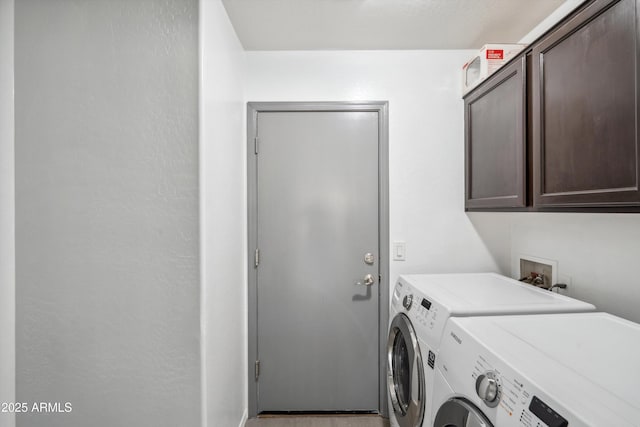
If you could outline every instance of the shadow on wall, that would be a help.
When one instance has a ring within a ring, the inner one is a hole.
[[[507,276],[511,276],[511,231],[512,213],[467,212],[467,215],[472,225],[478,234],[479,238],[483,241],[488,251],[494,259],[501,273]]]

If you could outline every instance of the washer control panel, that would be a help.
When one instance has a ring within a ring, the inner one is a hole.
[[[546,365],[538,363],[540,359],[527,343],[512,339],[513,335],[501,330],[485,327],[494,323],[471,317],[463,318],[450,317],[447,323],[436,360],[436,367],[443,391],[433,391],[437,398],[433,405],[442,405],[452,394],[464,397],[486,416],[492,425],[503,427],[563,427],[589,425],[577,413],[576,408],[585,408],[581,404],[583,396],[591,401],[596,396],[592,388],[581,392],[579,397],[573,394],[574,386],[557,378],[561,368],[550,372]],[[593,425],[629,426],[637,424],[619,422],[629,420],[612,411],[604,417],[591,411],[591,416],[599,421]],[[589,384],[588,379],[576,378],[576,384]],[[617,421],[610,424],[602,423],[610,418]],[[493,333],[500,334],[492,341]]]
[[[407,294],[409,295],[405,295],[403,301],[403,305],[405,309],[410,310],[411,307],[413,302],[413,294]]]
[[[517,377],[508,370],[501,370],[485,356],[479,355],[475,361],[472,378],[475,382],[474,387],[477,396],[488,408],[495,408],[498,419],[505,417],[509,420],[509,426],[513,421],[520,427],[568,427],[568,421],[531,392],[531,388],[527,386],[521,378]]]
[[[477,395],[481,398],[484,403],[491,408],[495,407],[499,404],[501,396],[501,389],[499,380],[497,374],[493,371],[488,371],[477,376],[475,387]]]

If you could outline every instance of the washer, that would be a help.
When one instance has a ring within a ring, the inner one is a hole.
[[[578,313],[525,316],[506,316],[450,319],[444,334],[437,370],[434,399],[433,427],[498,427],[600,427],[604,426],[631,427],[640,425],[640,395],[637,388],[640,383],[640,325],[605,313]]]
[[[387,350],[387,383],[391,426],[414,427],[428,426],[431,419],[434,371],[441,339],[447,320],[451,317],[517,314],[584,312],[596,310],[593,305],[534,287],[494,273],[479,273],[473,274],[405,275],[400,277],[396,284],[390,306],[390,322]]]

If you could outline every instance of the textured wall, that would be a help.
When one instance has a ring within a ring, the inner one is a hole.
[[[13,89],[13,18],[14,0],[0,0],[0,402],[14,402],[15,384],[15,267],[14,212],[14,118]],[[13,414],[0,412],[0,427],[12,427],[16,424]]]
[[[245,115],[244,91],[245,55],[220,0],[201,0],[201,55],[202,60],[201,107],[201,138],[202,252],[203,344],[204,380],[205,390],[203,394],[205,415],[209,427],[242,425],[242,419],[246,414],[247,375],[246,370],[246,220],[246,142],[244,138]]]
[[[196,426],[200,424],[200,345],[198,227],[198,0],[19,0],[15,9],[16,139],[16,302],[17,399],[26,402],[71,402],[73,412],[18,415],[18,427]]]

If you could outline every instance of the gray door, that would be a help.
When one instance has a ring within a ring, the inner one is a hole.
[[[257,349],[259,372],[257,379],[257,412],[288,411],[379,411],[379,188],[378,171],[379,113],[374,111],[273,111],[257,113],[257,242],[259,261],[256,269]],[[373,279],[373,284],[365,285],[367,275]]]

